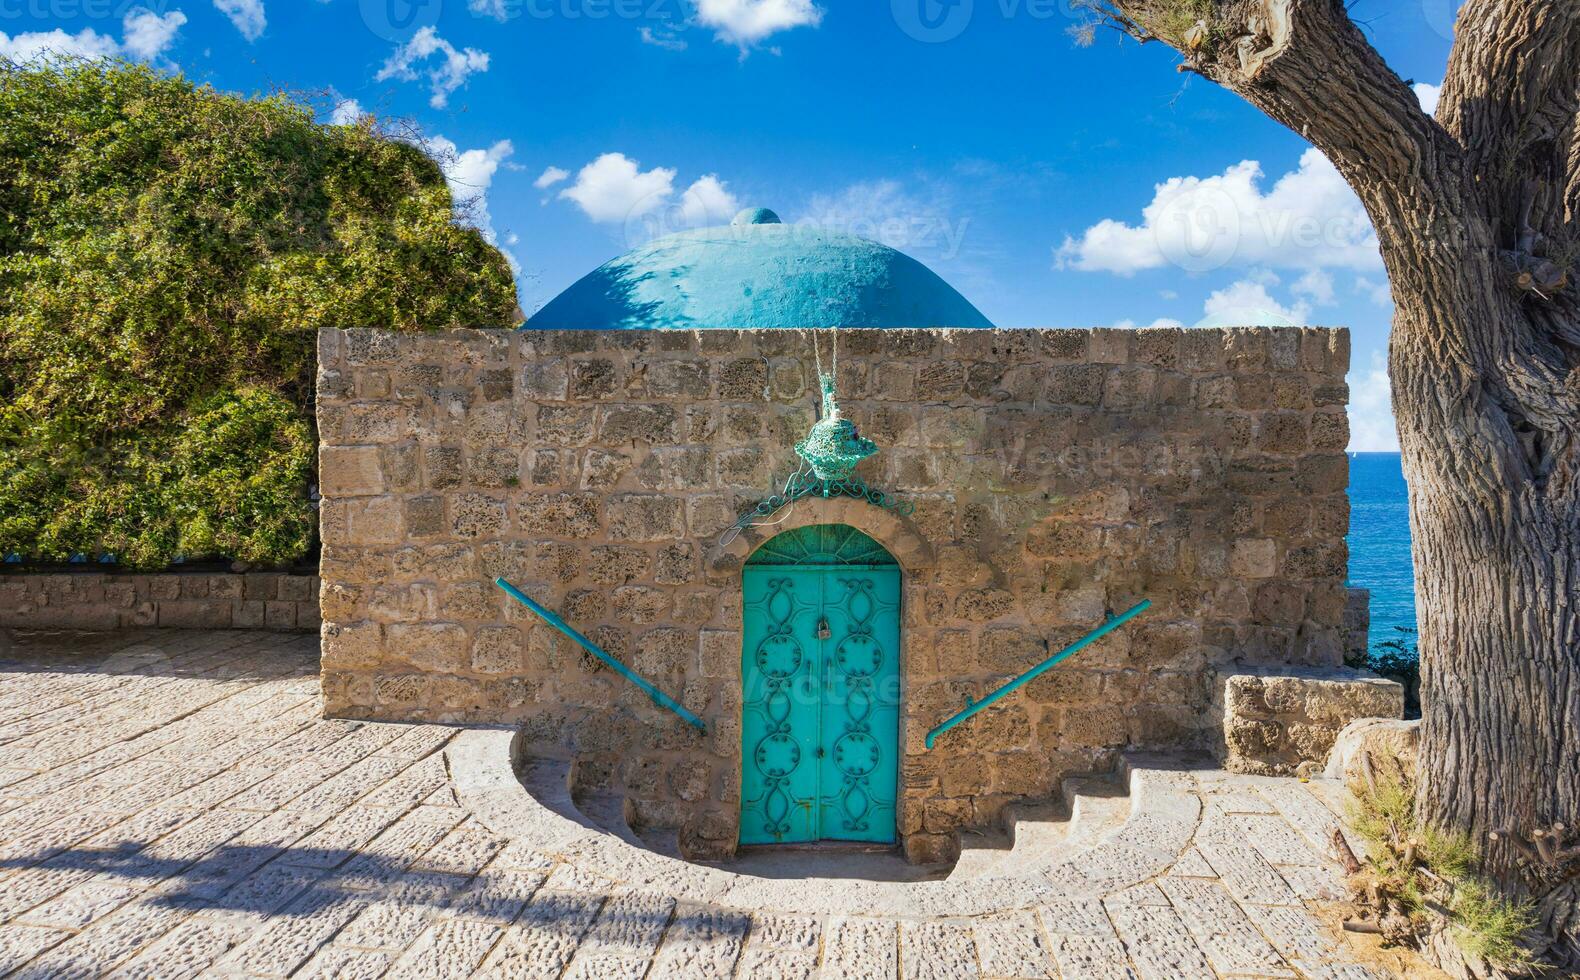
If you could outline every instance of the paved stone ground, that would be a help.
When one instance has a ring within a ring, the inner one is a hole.
[[[593,978],[1004,977],[1370,977],[1310,912],[1307,901],[1334,897],[1338,873],[1315,845],[1331,827],[1331,814],[1298,782],[1191,774],[1201,805],[1193,837],[1161,876],[1107,894],[1051,899],[1009,914],[910,916],[776,914],[701,902],[614,882],[579,862],[491,832],[461,804],[445,767],[449,728],[322,721],[318,713],[316,637],[255,632],[155,632],[24,638],[0,665],[0,975],[27,977],[578,977]]]

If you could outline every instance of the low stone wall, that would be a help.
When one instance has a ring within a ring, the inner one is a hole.
[[[1256,667],[1226,670],[1216,679],[1214,708],[1222,719],[1222,742],[1217,746],[1219,759],[1228,771],[1256,775],[1305,775],[1322,769],[1340,733],[1355,720],[1370,718],[1401,719],[1405,706],[1403,686],[1372,673],[1345,668],[1274,671]]]
[[[284,630],[316,630],[321,626],[318,605],[319,580],[316,576],[275,572],[214,572],[110,573],[88,571],[50,573],[0,572],[0,628],[109,630],[136,627],[167,627],[213,629],[252,628]]]
[[[902,565],[900,832],[913,858],[947,857],[961,828],[994,824],[1007,801],[1047,796],[1064,776],[1109,769],[1125,749],[1207,748],[1221,723],[1211,710],[1213,670],[1232,661],[1337,666],[1343,657],[1346,596],[1348,336],[1343,330],[1253,328],[1237,330],[853,330],[839,333],[843,409],[883,450],[861,468],[869,482],[915,505],[908,517],[850,500],[804,499],[777,524],[720,544],[736,515],[782,484],[797,462],[792,448],[813,420],[815,377],[810,335],[794,331],[461,331],[427,336],[363,330],[320,334],[317,404],[321,443],[324,702],[331,715],[377,719],[522,723],[531,751],[575,759],[578,780],[623,792],[638,822],[678,827],[691,854],[721,853],[735,847],[741,789],[742,560],[770,534],[811,523],[849,523],[880,541]],[[492,582],[505,576],[702,716],[710,731],[701,737],[510,601]],[[1143,597],[1154,603],[1146,615],[923,749],[928,728]]]

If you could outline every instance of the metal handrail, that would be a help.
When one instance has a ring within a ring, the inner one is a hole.
[[[557,630],[575,642],[646,693],[655,704],[672,712],[700,732],[706,733],[705,723],[697,716],[664,693],[651,683],[603,650],[565,622],[557,615],[541,605],[501,577],[496,579],[496,584],[507,593]]]
[[[1049,658],[997,689],[979,701],[973,701],[968,695],[966,709],[949,718],[931,730],[925,738],[925,747],[930,750],[938,736],[970,718],[978,712],[1000,700],[1073,655],[1088,645],[1123,625],[1151,606],[1150,600],[1143,600],[1121,615],[1108,617],[1103,624]]]

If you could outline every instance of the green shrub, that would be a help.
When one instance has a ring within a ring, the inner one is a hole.
[[[315,333],[320,326],[408,329],[508,326],[515,316],[514,284],[504,257],[474,230],[456,225],[443,172],[419,148],[379,132],[371,122],[351,127],[319,126],[309,105],[287,96],[243,99],[131,64],[65,61],[21,66],[0,62],[0,551],[50,561],[105,550],[140,568],[167,564],[173,557],[223,554],[259,563],[287,563],[310,551],[315,520],[309,495],[315,454],[311,418]]]
[[[1364,654],[1346,657],[1345,664],[1353,668],[1365,669],[1402,684],[1405,694],[1405,718],[1421,718],[1419,653],[1416,644],[1417,631],[1408,627],[1395,626],[1398,637],[1380,642]]]
[[[1478,850],[1468,834],[1430,824],[1416,814],[1414,786],[1400,779],[1377,775],[1356,791],[1347,815],[1349,825],[1367,844],[1367,860],[1351,887],[1379,917],[1396,913],[1405,920],[1399,927],[1419,938],[1438,920],[1447,925],[1452,939],[1464,953],[1490,962],[1517,976],[1535,965],[1528,941],[1538,924],[1535,903],[1505,897],[1481,872]]]

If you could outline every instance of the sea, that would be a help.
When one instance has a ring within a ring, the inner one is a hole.
[[[1380,642],[1403,638],[1413,650],[1416,642],[1412,631],[1416,628],[1413,570],[1408,519],[1407,485],[1402,472],[1401,456],[1397,453],[1351,453],[1350,468],[1351,525],[1349,537],[1349,585],[1371,591],[1370,647],[1375,649]]]

